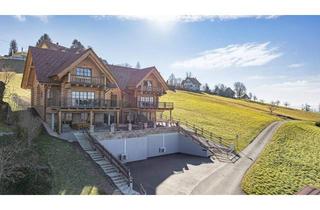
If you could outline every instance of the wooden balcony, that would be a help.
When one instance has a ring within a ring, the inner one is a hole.
[[[112,88],[116,87],[116,85],[114,84],[110,84],[106,83],[105,78],[103,77],[89,77],[74,75],[70,75],[70,80],[69,78],[70,84],[75,85],[79,85],[88,87],[89,86],[95,87]]]
[[[48,107],[69,108],[68,109],[72,108],[79,109],[101,109],[116,108],[120,108],[120,104],[119,101],[112,100],[96,99],[87,99],[69,98],[63,98],[62,100],[58,100],[48,99],[47,104]]]
[[[154,94],[163,95],[165,91],[164,92],[163,88],[155,87],[150,87],[142,86],[142,87],[138,89],[138,91],[144,94]]]
[[[174,108],[174,103],[172,102],[153,102],[137,101],[137,103],[133,103],[123,102],[122,105],[123,108],[131,108],[148,109],[152,109],[169,110],[173,110]]]

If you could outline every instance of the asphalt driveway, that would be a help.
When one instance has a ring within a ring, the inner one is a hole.
[[[231,194],[239,195],[244,194],[241,188],[241,184],[242,178],[246,172],[258,157],[261,152],[265,146],[271,139],[276,130],[285,122],[283,121],[279,122],[275,122],[271,124],[260,133],[254,140],[251,144],[250,144],[240,153],[241,157],[235,164],[226,163],[202,181],[192,190],[191,194],[205,194],[228,195],[233,195]]]
[[[173,154],[171,155],[162,156],[158,157],[150,158],[146,160],[133,162],[127,164],[128,168],[129,167],[134,179],[139,183],[141,183],[147,192],[147,194],[189,194],[193,188],[197,185],[203,175],[206,176],[206,172],[211,169],[214,165],[210,158],[206,158],[182,154]]]

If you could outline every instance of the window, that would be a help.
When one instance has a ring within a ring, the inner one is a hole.
[[[83,106],[87,107],[88,106],[92,106],[94,105],[95,93],[93,92],[79,92],[75,91],[77,92],[72,92],[72,106]]]
[[[143,85],[147,90],[151,90],[152,88],[152,81],[148,80],[145,80],[143,84]]]
[[[141,96],[140,99],[139,106],[142,107],[153,107],[154,105],[154,99],[153,97],[145,96]]]
[[[80,68],[79,66],[76,70],[76,74],[77,76],[90,77],[92,76],[92,72],[91,69],[87,68]]]

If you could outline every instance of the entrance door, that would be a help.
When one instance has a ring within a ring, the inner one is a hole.
[[[110,115],[110,126],[112,123],[116,123],[116,121],[114,113],[105,113],[104,116],[104,123],[108,125],[108,115]]]
[[[113,94],[111,96],[111,107],[117,107],[117,95]]]

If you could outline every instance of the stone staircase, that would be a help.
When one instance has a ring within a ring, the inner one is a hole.
[[[130,186],[127,178],[121,173],[119,171],[113,164],[111,164],[109,160],[103,157],[103,155],[97,150],[94,149],[87,138],[89,138],[86,133],[78,132],[74,132],[74,135],[76,138],[81,147],[91,158],[103,171],[105,175],[109,177],[117,188],[120,193],[126,195],[138,195],[139,193],[133,190]]]

